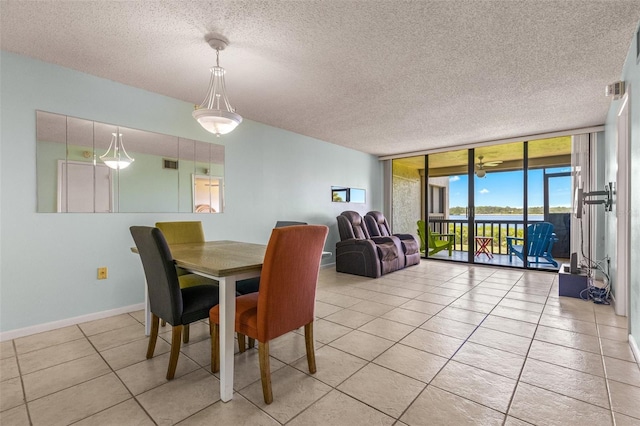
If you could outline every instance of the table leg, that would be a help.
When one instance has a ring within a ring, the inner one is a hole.
[[[229,402],[233,397],[234,352],[235,300],[236,277],[219,277],[220,328],[220,397],[223,402]]]
[[[478,238],[476,239],[477,249],[475,253],[475,257],[480,257],[480,255],[484,253],[489,259],[493,258],[493,256],[491,252],[488,247],[489,243],[491,243],[492,239],[486,239]]]
[[[475,257],[479,257],[482,252],[482,241],[477,239],[476,240],[476,248]]]

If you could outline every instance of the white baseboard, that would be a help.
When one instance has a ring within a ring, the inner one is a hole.
[[[91,321],[140,310],[144,310],[144,303],[139,303],[141,304],[132,305],[110,310],[98,312],[71,318],[36,325],[4,332],[0,332],[0,341],[10,340],[30,335],[65,327]]]
[[[629,344],[635,357],[637,363],[640,368],[640,349],[637,342],[636,342],[634,338],[630,333],[629,336]]]

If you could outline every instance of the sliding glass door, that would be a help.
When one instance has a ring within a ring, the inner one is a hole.
[[[474,150],[474,224],[474,262],[478,263],[511,266],[522,266],[514,261],[514,256],[510,254],[510,247],[523,243],[515,239],[523,236],[525,227],[524,166],[524,142],[511,143],[478,148]]]
[[[473,204],[470,198],[470,170],[470,161],[469,150],[461,150],[432,154],[426,157],[428,179],[426,185],[425,213],[423,217],[425,224],[425,234],[429,244],[425,257],[465,262],[469,262],[469,252],[473,249],[469,242],[473,240],[473,235],[469,233],[470,225],[473,221]]]
[[[572,181],[571,172],[571,137],[519,142],[437,153],[393,160],[392,165],[393,228],[395,233],[412,233],[420,240],[423,257],[443,260],[538,269],[558,269],[555,265],[564,262],[569,252]],[[529,253],[539,237],[530,232],[541,228],[536,223],[547,222],[552,226],[553,244],[547,245],[551,252],[547,253],[537,245],[539,252]]]
[[[530,223],[542,222],[550,223],[553,230],[553,240],[549,245],[549,253],[544,256],[536,258],[532,256],[529,267],[535,269],[556,269],[563,263],[568,263],[571,251],[571,223],[573,192],[572,182],[571,163],[572,137],[562,137],[532,141],[527,144],[527,156],[528,162],[527,183],[528,216]]]

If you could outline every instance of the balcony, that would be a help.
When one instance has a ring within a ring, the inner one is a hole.
[[[453,254],[449,257],[447,249],[428,257],[432,259],[450,260],[464,262],[468,262],[469,256],[474,257],[474,263],[501,266],[524,267],[524,263],[516,256],[509,257],[507,246],[507,236],[513,236],[524,237],[526,226],[524,220],[496,220],[476,219],[473,224],[475,236],[493,237],[487,244],[486,249],[492,256],[482,253],[475,254],[479,248],[476,241],[471,241],[471,252],[469,248],[468,220],[452,219],[439,219],[431,218],[428,223],[432,232],[443,234],[453,234]],[[568,244],[569,238],[569,228],[554,225],[558,242],[554,245],[553,254],[554,259],[560,264],[569,262]],[[570,217],[568,213],[551,215],[548,221],[559,223],[566,223]],[[529,268],[544,270],[558,270],[553,265],[532,263]],[[537,221],[529,220],[527,225]]]

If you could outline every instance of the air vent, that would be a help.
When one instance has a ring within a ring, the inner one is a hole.
[[[176,160],[167,159],[163,159],[163,168],[166,169],[170,169],[177,170],[178,168],[178,161]]]
[[[606,86],[605,92],[606,96],[613,96],[614,101],[615,100],[620,99],[625,93],[625,82],[623,81],[620,81],[613,83]]]

